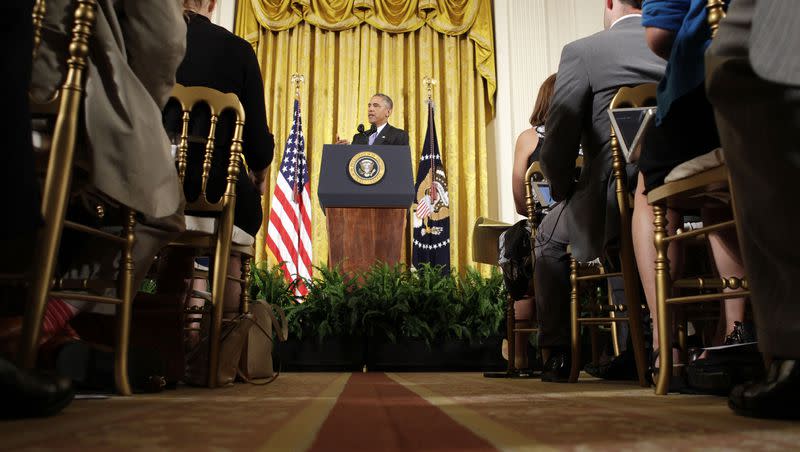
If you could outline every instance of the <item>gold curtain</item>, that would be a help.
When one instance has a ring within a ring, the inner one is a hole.
[[[264,198],[265,221],[258,237],[257,262],[266,259],[274,264],[276,259],[263,247],[272,191],[286,139],[290,130],[294,89],[290,80],[293,73],[303,74],[307,80],[300,92],[303,126],[310,169],[313,206],[312,240],[315,266],[327,264],[328,245],[325,218],[316,197],[323,145],[334,141],[337,136],[351,138],[358,123],[366,123],[366,104],[374,92],[384,92],[393,98],[395,104],[390,123],[409,132],[413,166],[415,173],[427,125],[426,92],[421,79],[428,75],[438,80],[433,96],[436,103],[435,118],[447,174],[450,194],[451,264],[461,270],[471,264],[471,232],[475,219],[488,212],[486,125],[493,115],[495,76],[491,0],[241,0],[237,9],[236,32],[254,45],[264,80],[268,122],[276,140],[276,151],[271,170],[270,192]]]

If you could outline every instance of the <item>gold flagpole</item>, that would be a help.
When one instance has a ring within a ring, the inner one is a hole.
[[[300,89],[301,85],[305,83],[305,79],[304,75],[298,73],[294,73],[291,77],[291,81],[295,88],[295,99],[300,100]]]

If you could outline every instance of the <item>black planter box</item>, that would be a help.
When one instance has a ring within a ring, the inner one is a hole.
[[[468,341],[451,339],[432,342],[429,347],[423,340],[408,338],[401,338],[394,344],[383,338],[370,338],[367,345],[367,354],[366,365],[369,370],[380,371],[491,371],[502,370],[506,368],[506,364],[501,355],[501,337],[491,337],[472,344]]]
[[[285,342],[279,344],[276,351],[282,371],[360,371],[363,367],[365,355],[365,339],[361,337],[347,337],[343,338],[335,337],[326,338],[321,344],[317,337],[309,337],[301,340],[291,338]]]
[[[300,339],[291,338],[286,342],[280,343],[276,352],[282,371],[361,371],[366,364],[367,369],[373,371],[498,371],[506,369],[506,361],[502,359],[501,352],[502,337],[496,336],[471,343],[466,340],[453,340],[434,341],[428,347],[423,340],[408,338],[401,338],[395,343],[390,342],[387,337],[347,338],[334,337],[326,338],[321,344],[316,337]]]

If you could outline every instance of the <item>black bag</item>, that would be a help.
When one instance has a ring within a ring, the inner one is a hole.
[[[512,299],[517,300],[525,297],[529,292],[532,280],[533,273],[531,253],[532,248],[530,238],[531,230],[527,219],[518,222],[509,228],[499,237],[499,265],[502,270],[505,287]]]
[[[761,354],[758,349],[756,343],[724,347],[713,347],[708,350],[708,357],[704,359],[699,359],[690,363],[686,367],[687,381],[690,393],[697,393],[719,395],[723,396],[728,394],[736,385],[760,379],[764,376],[765,371]]]

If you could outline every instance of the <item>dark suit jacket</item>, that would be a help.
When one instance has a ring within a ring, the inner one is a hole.
[[[553,197],[558,201],[569,200],[564,214],[573,253],[578,260],[591,260],[602,255],[604,245],[618,236],[619,218],[616,197],[611,183],[610,122],[607,112],[610,102],[620,87],[659,81],[663,74],[666,63],[647,47],[640,16],[622,19],[611,28],[566,45],[562,51],[555,87],[546,125],[547,137],[544,141],[540,159],[545,176],[550,180]],[[580,144],[584,152],[584,164],[579,180],[574,182],[575,162]]]
[[[381,131],[381,132],[375,140],[373,145],[409,145],[409,138],[408,134],[405,130],[393,127],[388,123]],[[352,144],[368,144],[369,134],[365,132],[362,134],[358,133],[353,136]]]
[[[800,86],[800,56],[797,50],[797,46],[800,41],[800,13],[795,2],[788,2],[784,0],[760,0],[755,3],[755,8],[749,42],[749,57],[754,71],[762,78],[777,83],[794,86]]]
[[[97,0],[97,12],[89,43],[90,53],[86,70],[85,93],[81,100],[85,137],[90,146],[91,178],[93,184],[99,191],[145,215],[158,218],[166,217],[183,211],[178,179],[169,150],[170,143],[160,121],[160,114],[175,83],[175,69],[183,58],[186,42],[186,30],[180,3],[175,1],[153,0]],[[42,31],[42,41],[33,64],[31,94],[34,99],[45,100],[60,88],[66,71],[66,56],[71,33],[76,2],[72,0],[48,0]]]
[[[242,149],[245,160],[250,170],[261,171],[271,163],[274,151],[274,139],[268,128],[265,110],[263,83],[256,56],[250,44],[241,38],[212,23],[205,16],[189,13],[188,18],[186,54],[177,71],[176,81],[185,86],[204,86],[226,93],[235,93],[244,107],[245,115]],[[231,117],[223,114],[217,126],[216,140],[217,150],[214,156],[208,190],[211,200],[217,199],[224,190],[233,126]],[[199,181],[201,176],[204,145],[200,143],[190,142],[186,182],[186,195],[188,200],[192,200],[197,196],[199,188]],[[203,111],[195,107],[190,124],[190,136],[206,138],[209,126],[207,108]],[[171,103],[165,111],[165,124],[168,131],[173,134],[180,131],[180,112]],[[239,177],[241,182],[248,178],[242,172]]]

